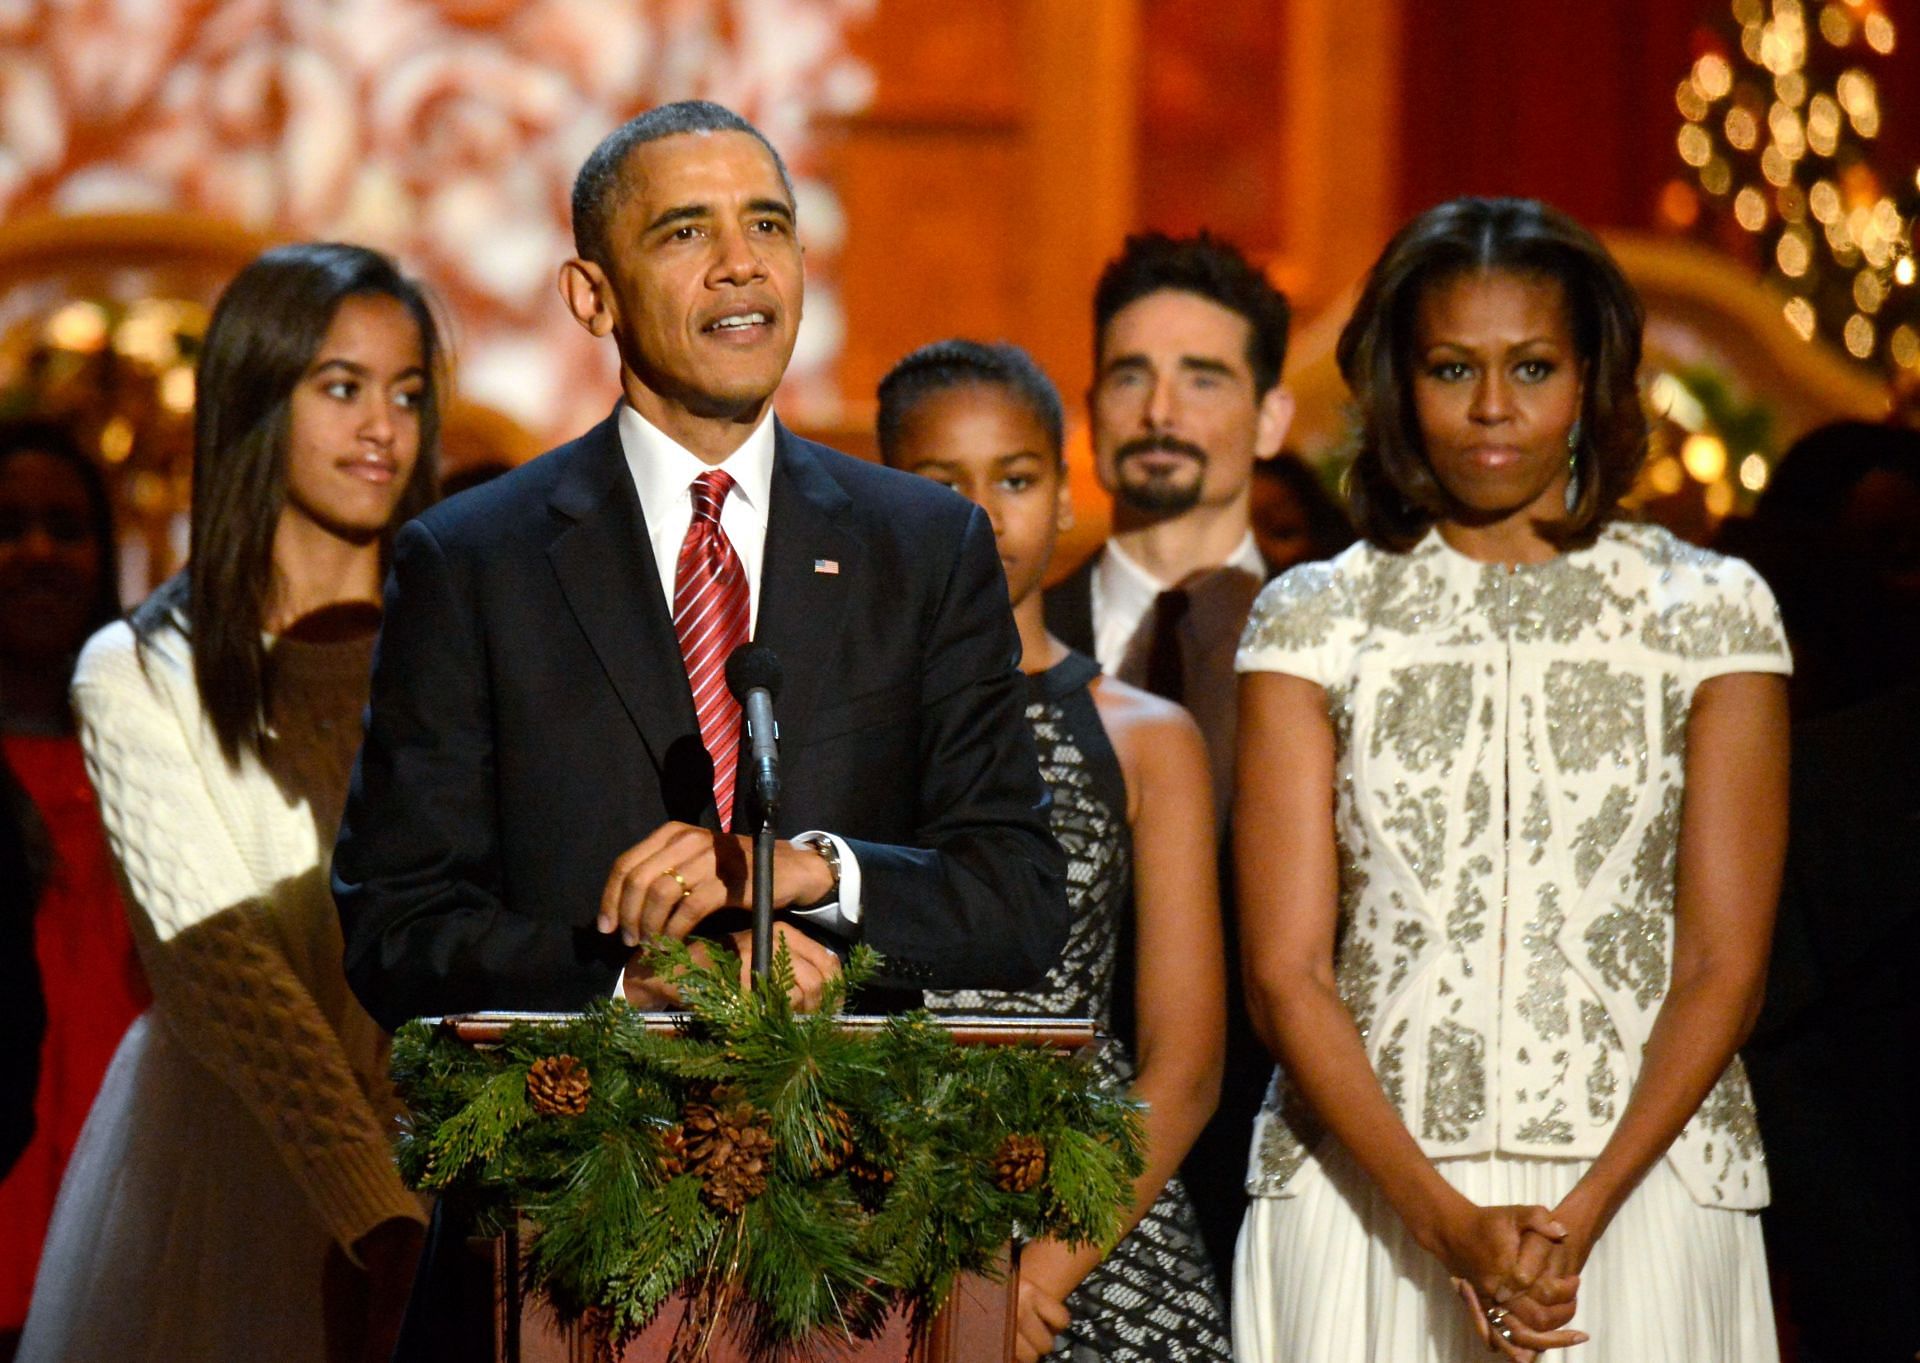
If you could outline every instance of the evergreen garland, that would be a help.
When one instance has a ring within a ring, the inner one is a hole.
[[[790,1006],[791,968],[783,948],[765,978],[741,988],[739,960],[720,948],[703,967],[678,943],[662,943],[653,965],[676,978],[686,1012],[678,1032],[657,1032],[626,1002],[611,999],[549,1025],[512,1027],[497,1047],[476,1048],[425,1022],[408,1023],[395,1038],[392,1072],[411,1113],[397,1155],[409,1186],[457,1198],[491,1231],[519,1216],[532,1230],[526,1278],[566,1322],[589,1320],[616,1344],[643,1329],[676,1290],[689,1288],[703,1335],[723,1316],[755,1352],[873,1332],[897,1305],[924,1325],[965,1272],[988,1272],[1013,1233],[1104,1245],[1116,1239],[1144,1164],[1140,1106],[1092,1066],[1035,1046],[961,1046],[926,1012],[903,1015],[863,1033],[839,1025],[847,992],[873,975],[878,957],[860,946],[813,1014]]]

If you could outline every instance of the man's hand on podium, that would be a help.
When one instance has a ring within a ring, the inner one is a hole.
[[[661,826],[616,859],[604,888],[597,924],[602,933],[618,932],[630,948],[661,934],[681,941],[710,914],[720,909],[751,907],[751,837],[723,833],[675,821]],[[821,853],[780,840],[774,846],[773,908],[821,903],[836,892],[833,868]],[[793,948],[797,968],[801,949]]]
[[[830,949],[819,944],[785,921],[773,924],[776,950],[784,942],[792,963],[796,982],[789,996],[800,1011],[817,1010],[827,981],[842,973],[840,960]],[[637,1008],[654,1010],[679,1006],[679,991],[670,979],[649,973],[643,947],[630,958],[622,981],[626,999]],[[749,987],[752,964],[751,931],[744,930],[731,934],[730,947],[741,959],[741,987]],[[704,967],[711,963],[705,942],[695,941],[688,947],[695,960]]]

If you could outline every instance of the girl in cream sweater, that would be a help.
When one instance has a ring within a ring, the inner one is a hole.
[[[385,1075],[386,1039],[348,993],[327,870],[365,705],[384,551],[392,530],[425,505],[435,481],[440,345],[427,301],[383,256],[354,246],[301,244],[267,252],[232,281],[214,312],[198,368],[191,563],[136,611],[89,642],[73,684],[82,737],[156,1001],[121,1044],[65,1176],[22,1343],[21,1360],[386,1359],[422,1238],[423,1209],[397,1178],[389,1148],[397,1111]]]

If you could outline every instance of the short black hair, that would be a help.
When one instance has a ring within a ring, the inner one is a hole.
[[[1057,388],[1025,350],[1006,342],[990,344],[959,338],[935,342],[916,349],[897,362],[880,383],[878,391],[877,437],[882,461],[892,465],[903,426],[914,409],[926,399],[947,390],[969,386],[1001,387],[1028,408],[1045,430],[1056,459],[1061,458],[1064,444],[1064,411]]]
[[[790,201],[795,198],[792,181],[783,159],[763,133],[738,114],[719,104],[704,100],[684,100],[650,108],[609,133],[590,154],[576,176],[570,199],[576,255],[604,267],[607,263],[608,230],[626,183],[626,166],[634,148],[670,136],[691,133],[740,132],[755,138],[770,154]]]
[[[1121,253],[1104,268],[1094,293],[1095,355],[1096,368],[1108,325],[1120,311],[1141,298],[1164,290],[1195,294],[1243,317],[1251,328],[1246,357],[1253,376],[1256,396],[1262,396],[1280,382],[1288,341],[1292,309],[1286,297],[1234,246],[1204,230],[1193,237],[1174,237],[1155,232],[1128,236]]]
[[[1360,424],[1358,447],[1346,486],[1355,525],[1372,543],[1391,550],[1410,549],[1448,509],[1448,500],[1428,462],[1414,405],[1416,331],[1420,301],[1431,289],[1463,275],[1505,272],[1558,282],[1585,382],[1573,459],[1578,493],[1564,520],[1540,525],[1540,533],[1561,550],[1591,543],[1633,485],[1645,457],[1649,429],[1637,386],[1645,314],[1637,294],[1602,242],[1561,210],[1531,199],[1462,197],[1426,210],[1398,232],[1372,267],[1335,350],[1339,368],[1353,394]]]

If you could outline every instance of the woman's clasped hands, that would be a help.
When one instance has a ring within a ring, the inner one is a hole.
[[[1521,1205],[1481,1207],[1462,1201],[1461,1207],[1442,1221],[1435,1249],[1462,1299],[1472,1329],[1493,1354],[1530,1363],[1543,1351],[1585,1343],[1589,1336],[1567,1327],[1574,1316],[1584,1242],[1545,1207]]]

